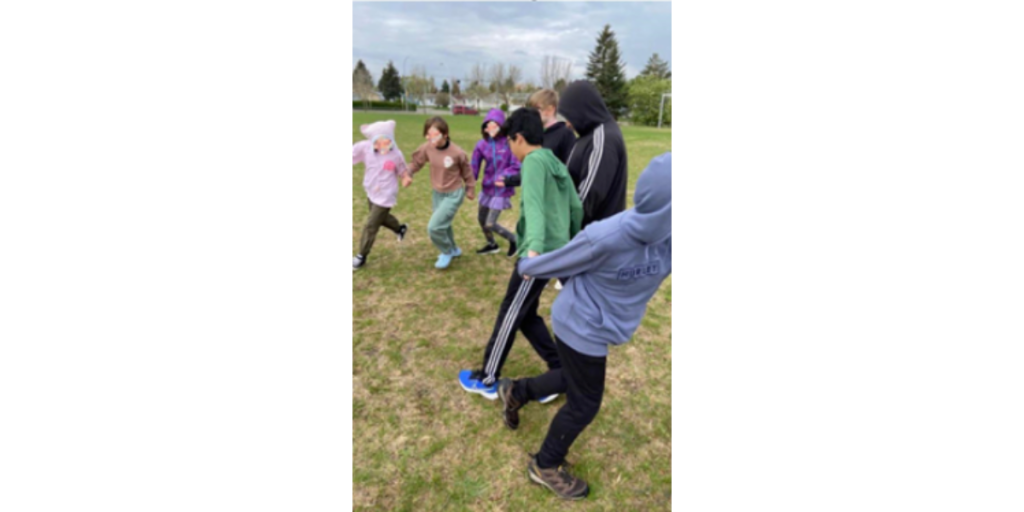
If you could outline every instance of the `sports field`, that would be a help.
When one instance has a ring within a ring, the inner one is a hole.
[[[517,431],[509,431],[502,422],[500,403],[463,391],[457,380],[458,371],[479,365],[514,263],[504,255],[507,244],[500,236],[501,254],[478,256],[472,253],[486,243],[476,221],[476,204],[465,201],[454,223],[456,240],[465,254],[444,271],[434,269],[437,253],[425,231],[431,212],[431,191],[427,169],[422,170],[409,188],[402,189],[392,213],[411,228],[401,245],[390,231],[382,227],[366,266],[354,273],[353,298],[353,473],[354,505],[356,510],[471,510],[540,511],[563,505],[562,500],[525,477],[528,454],[538,450],[553,416],[565,397],[546,405],[531,403],[520,412],[521,424]],[[641,327],[631,342],[611,350],[608,361],[606,390],[600,414],[573,446],[568,457],[576,474],[590,483],[590,498],[570,505],[577,510],[669,510],[671,493],[671,276],[651,302]],[[624,126],[630,173],[629,206],[637,176],[652,158],[671,149],[671,130]],[[354,113],[355,142],[362,139],[359,125],[390,118],[397,121],[396,142],[407,158],[422,142],[423,114],[384,113]],[[537,375],[545,367],[520,333],[502,373],[513,378]],[[469,153],[479,139],[482,117],[447,116],[453,141]],[[353,166],[353,249],[357,246],[367,211],[362,165]],[[542,297],[540,313],[550,325],[550,305],[558,292],[550,285]],[[517,193],[514,211],[504,213],[499,222],[514,232],[519,200]]]

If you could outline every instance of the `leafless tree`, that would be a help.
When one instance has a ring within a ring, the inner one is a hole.
[[[522,69],[515,65],[511,65],[506,68],[505,63],[492,64],[490,75],[491,85],[494,90],[502,99],[505,104],[510,105],[512,96],[515,91],[517,83],[522,77]]]
[[[555,88],[555,84],[561,80],[568,84],[571,76],[572,61],[548,55],[543,57],[541,71],[541,86],[544,88]]]
[[[477,108],[479,109],[480,105],[480,100],[487,96],[490,92],[487,86],[480,82],[473,82],[466,91],[470,98],[474,100]]]
[[[554,78],[556,61],[551,55],[545,55],[543,58],[540,73],[540,78],[541,86],[545,88],[552,88],[554,83],[558,79]]]
[[[508,69],[508,80],[511,85],[505,92],[506,96],[506,103],[510,105],[512,104],[510,94],[517,92],[517,89],[523,76],[522,69],[518,66],[514,65],[510,65]]]
[[[403,78],[404,86],[408,97],[418,100],[423,106],[426,112],[426,95],[430,93],[432,84],[431,79],[433,77],[428,77],[425,68],[421,66],[415,66],[407,77]]]
[[[491,66],[489,75],[491,88],[494,92],[503,95],[508,77],[504,63],[496,63]]]
[[[469,83],[465,91],[468,96],[475,101],[477,108],[479,108],[479,104],[481,99],[486,96],[489,92],[487,85],[487,73],[486,68],[483,64],[475,63],[470,70]]]
[[[471,69],[470,76],[470,82],[478,84],[486,84],[486,70],[484,65],[479,63],[475,63]]]

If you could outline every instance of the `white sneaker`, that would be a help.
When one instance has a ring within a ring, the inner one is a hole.
[[[555,287],[556,290],[562,290],[563,288],[563,286],[560,280],[556,280]]]

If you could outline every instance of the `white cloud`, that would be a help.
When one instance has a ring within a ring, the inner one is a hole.
[[[671,54],[670,36],[671,30],[667,4],[587,3],[558,3],[548,2],[526,3],[388,3],[356,2],[354,14],[354,54],[365,61],[376,78],[390,58],[399,69],[405,59],[408,69],[419,64],[438,77],[466,78],[473,63],[491,64],[501,62],[522,67],[526,80],[538,81],[542,55],[552,55],[572,61],[574,78],[583,78],[590,52],[604,23],[610,22],[618,38],[628,76],[632,76],[640,70],[652,53],[657,52],[668,60]]]

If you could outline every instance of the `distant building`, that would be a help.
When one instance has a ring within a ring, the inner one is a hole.
[[[501,95],[496,93],[490,93],[482,97],[476,98],[467,95],[463,95],[453,98],[452,105],[467,105],[475,108],[481,111],[485,111],[496,108],[500,108],[506,99]],[[531,94],[523,92],[518,92],[508,95],[510,100],[509,111],[512,111],[519,107],[523,106]]]
[[[365,99],[371,101],[383,101],[383,98],[379,92],[374,91],[371,93],[369,93]],[[364,101],[364,99],[360,94],[354,93],[353,95],[354,101]]]

